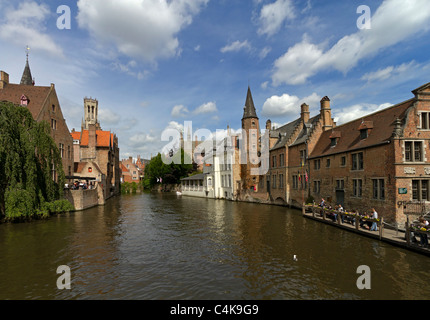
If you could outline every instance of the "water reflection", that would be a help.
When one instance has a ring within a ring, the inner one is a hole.
[[[310,220],[304,219],[299,212],[282,207],[182,197],[166,194],[145,194],[133,196],[123,196],[109,201],[106,206],[53,218],[47,221],[16,225],[0,225],[0,299],[387,299],[428,299],[430,291],[424,283],[429,265],[428,258]],[[61,291],[56,288],[56,268],[60,265],[69,265],[72,271],[72,291]],[[361,265],[368,265],[372,272],[372,290],[361,291],[356,287],[357,269]]]

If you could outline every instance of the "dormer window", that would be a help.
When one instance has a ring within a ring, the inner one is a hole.
[[[373,121],[362,121],[361,124],[358,129],[360,132],[360,139],[363,140],[368,138],[370,132],[373,128]]]
[[[333,147],[335,147],[337,145],[338,141],[339,140],[341,136],[341,132],[337,131],[332,131],[332,133],[330,137],[331,142],[330,146]]]
[[[22,95],[20,99],[20,105],[23,106],[27,106],[29,102],[29,99],[24,95]]]
[[[331,138],[331,147],[335,147],[337,144],[337,138]]]

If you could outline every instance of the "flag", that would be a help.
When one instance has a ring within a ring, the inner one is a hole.
[[[308,177],[307,170],[305,174],[306,182],[308,182]]]

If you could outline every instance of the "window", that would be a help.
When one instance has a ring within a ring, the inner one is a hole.
[[[56,110],[56,106],[54,105],[52,105],[52,111],[54,114]]]
[[[353,196],[359,198],[363,197],[362,196],[362,180],[360,179],[353,179]]]
[[[300,153],[300,163],[303,167],[306,163],[306,150],[301,150]]]
[[[336,180],[336,190],[344,190],[344,180],[342,179],[338,180]]]
[[[315,170],[319,170],[320,168],[320,159],[316,160],[314,160],[314,168]]]
[[[426,130],[430,129],[430,119],[429,121],[430,112],[422,112],[420,116],[421,122],[421,129],[426,129]]]
[[[231,187],[231,176],[229,173],[228,178],[228,187]]]
[[[416,201],[430,201],[428,189],[429,185],[429,180],[413,180],[412,183],[412,199]]]
[[[57,182],[57,173],[56,169],[55,164],[52,164],[51,173],[52,173],[52,177],[53,181]]]
[[[272,167],[275,168],[276,168],[277,165],[276,156],[272,156]]]
[[[70,161],[71,157],[71,148],[69,144],[68,149],[68,158]]]
[[[337,144],[337,138],[331,138],[331,147],[335,147]]]
[[[373,179],[373,199],[382,200],[386,199],[385,198],[385,180],[383,179]]]
[[[357,154],[352,154],[352,170],[363,170],[364,166],[363,159],[363,153],[355,153]]]
[[[343,156],[341,158],[341,166],[344,167],[346,166],[346,158],[347,157]]]
[[[367,139],[368,135],[368,129],[363,129],[361,130],[360,131],[360,139],[362,140]]]
[[[284,162],[284,157],[285,155],[284,154],[280,154],[280,167],[283,167],[285,163]]]
[[[423,156],[423,142],[421,141],[406,141],[405,144],[405,161],[408,162],[422,162],[424,157]]]
[[[276,188],[276,175],[273,175],[272,180],[272,186],[275,190]]]
[[[59,145],[60,157],[63,158],[64,158],[64,153],[65,149],[64,148],[64,144],[60,143]]]
[[[57,128],[57,123],[55,119],[51,119],[51,128],[54,130],[58,129]]]
[[[298,177],[299,176],[295,175],[291,178],[293,178],[293,189],[298,189]]]
[[[330,168],[331,163],[330,159],[327,159],[326,162],[326,168]]]
[[[282,189],[284,188],[284,176],[285,175],[281,174],[279,176],[279,188]]]
[[[314,181],[314,193],[316,194],[320,194],[321,181]]]
[[[307,184],[306,177],[305,175],[301,175],[301,179],[300,177],[301,183],[301,189],[307,189]]]

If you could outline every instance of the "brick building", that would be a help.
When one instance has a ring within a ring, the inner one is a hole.
[[[0,71],[0,101],[7,101],[17,105],[26,107],[31,113],[34,119],[38,122],[44,121],[48,123],[51,129],[51,135],[59,149],[62,160],[63,169],[67,180],[70,183],[73,175],[74,159],[73,140],[63,115],[54,84],[47,86],[36,86],[32,77],[27,54],[27,60],[21,80],[20,84],[13,84],[9,82],[9,76],[5,71]],[[57,168],[52,167],[52,172],[54,181],[58,177]]]
[[[310,115],[309,106],[305,103],[301,105],[301,117],[276,129],[271,128],[271,120],[266,121],[266,130],[269,130],[270,143],[269,168],[269,173],[260,179],[265,182],[260,184],[260,194],[266,194],[270,202],[278,204],[286,204],[294,206],[301,206],[308,196],[308,192],[304,191],[308,189],[309,181],[309,169],[308,156],[313,150],[323,131],[336,127],[331,115],[330,98],[324,97],[321,101],[321,109],[319,114],[311,118]]]
[[[129,159],[124,159],[120,162],[121,166],[121,183],[127,182],[130,183],[134,182],[138,183],[143,179],[144,175],[144,166],[145,166],[143,161],[139,156],[137,161],[136,161],[131,157],[127,158]]]
[[[430,169],[430,153],[429,149],[430,135],[430,83],[413,91],[414,98],[385,109],[350,122],[327,131],[323,132],[309,159],[310,165],[310,179],[312,183],[309,193],[316,199],[323,197],[329,202],[335,204],[342,203],[346,209],[354,209],[360,212],[369,212],[372,207],[389,223],[403,225],[406,218],[404,213],[408,206],[421,201],[424,206],[430,199],[429,193]]]
[[[74,140],[75,163],[78,163],[77,167],[81,167],[88,163],[95,163],[100,170],[102,175],[97,181],[102,184],[103,192],[105,199],[120,193],[120,182],[121,174],[119,156],[119,150],[118,139],[116,135],[109,131],[102,131],[97,119],[98,111],[98,105],[97,100],[84,98],[84,107],[85,117],[83,121],[81,131],[77,132],[73,129],[70,135]],[[87,172],[83,173],[75,172],[75,176],[83,179],[92,178],[91,172]]]

